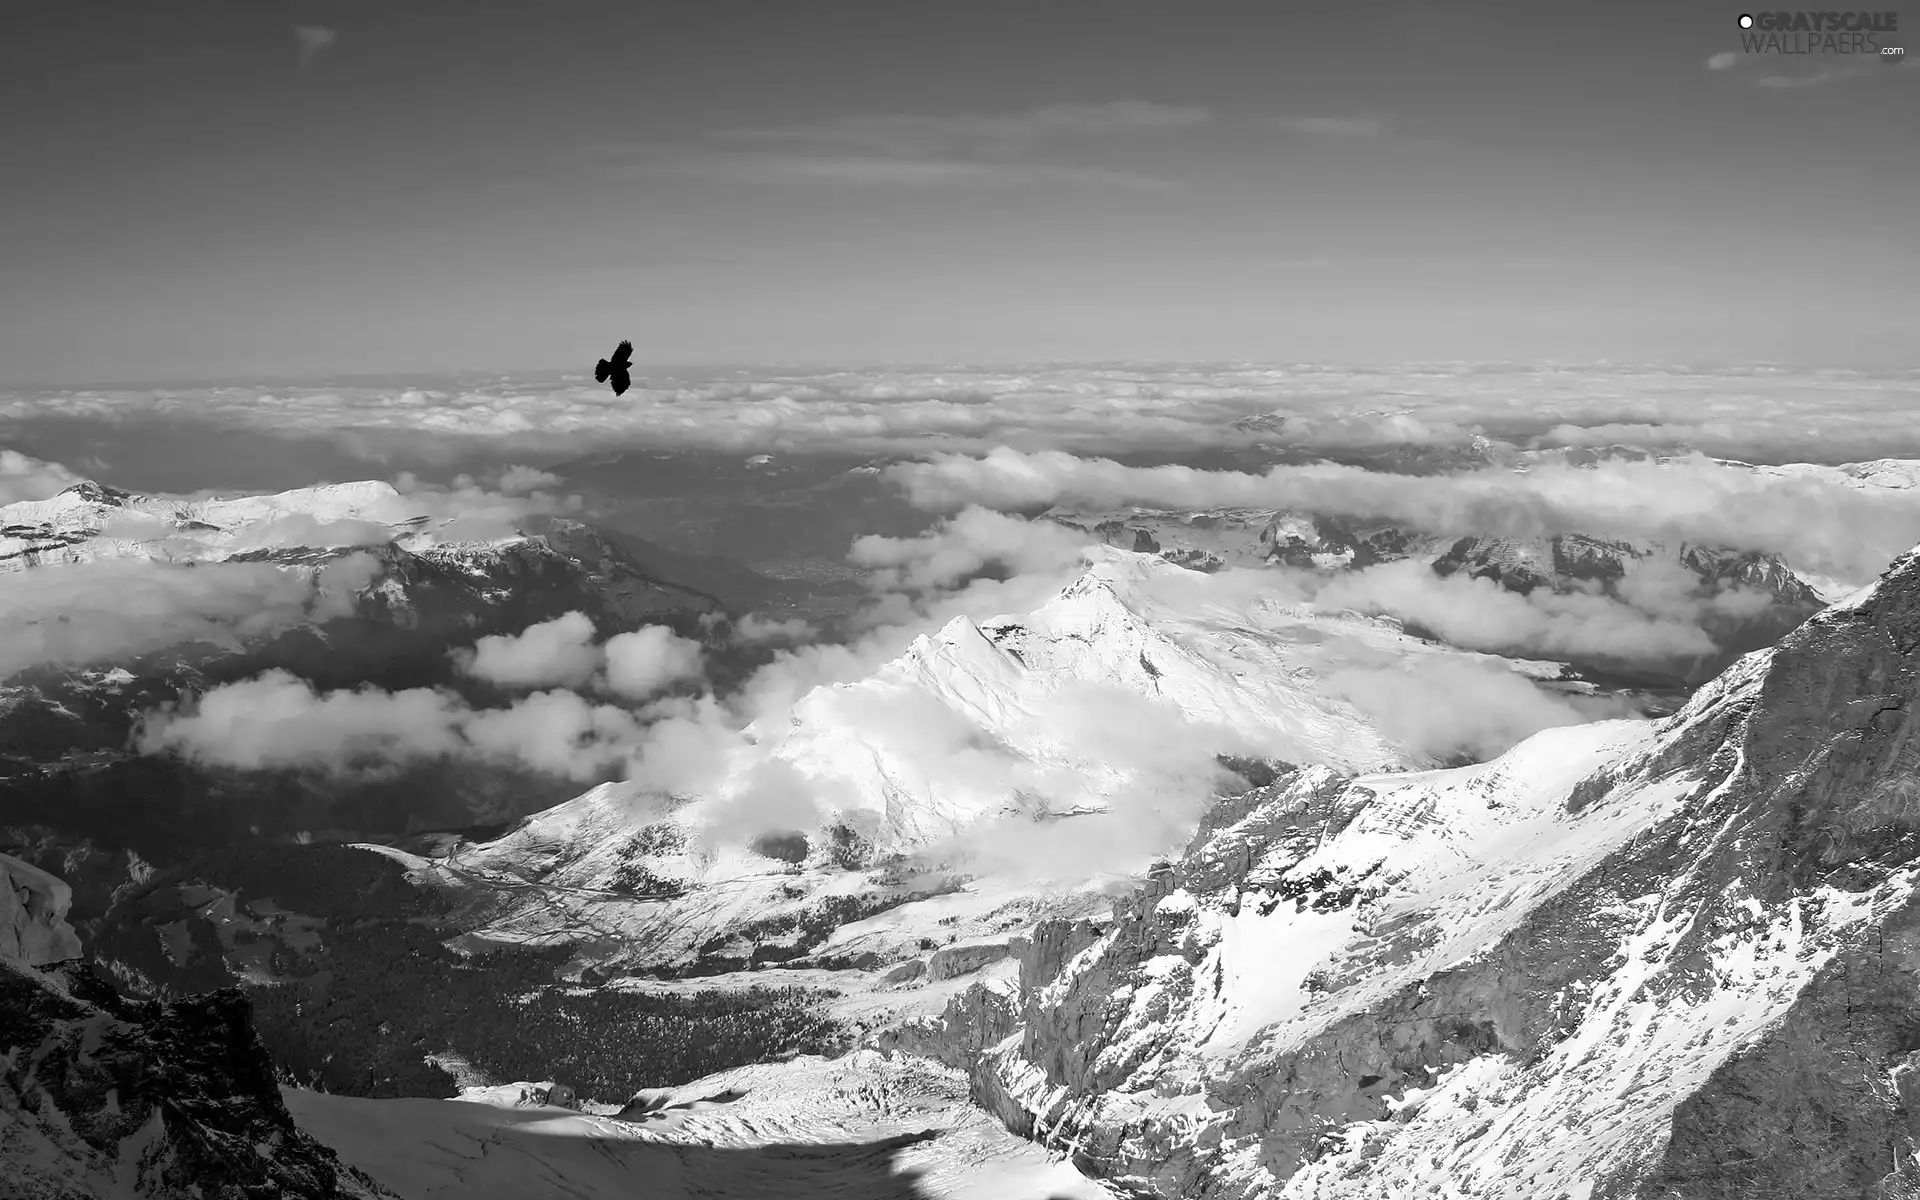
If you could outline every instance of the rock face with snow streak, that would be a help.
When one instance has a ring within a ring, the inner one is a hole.
[[[1545,731],[1494,762],[1448,771],[1350,778],[1310,769],[1228,804],[1175,862],[1102,922],[1044,923],[1022,950],[1018,988],[979,986],[905,1041],[954,1062],[974,1058],[974,1093],[1012,1127],[1147,1195],[1171,1197],[1601,1197],[1871,1196],[1920,1186],[1920,1094],[1920,743],[1912,737],[1920,677],[1920,551],[1897,560],[1879,584],[1819,614],[1775,648],[1745,657],[1672,718]]]
[[[322,1200],[378,1200],[389,1193],[295,1127],[278,1092],[268,1058],[250,1024],[250,1006],[236,989],[167,1003],[126,1001],[75,962],[40,970],[50,954],[70,959],[80,953],[78,941],[62,920],[64,883],[0,855],[0,871],[11,894],[26,893],[25,914],[31,933],[0,936],[0,1136],[0,1195],[45,1200],[128,1198],[227,1200],[267,1196]]]
[[[0,854],[0,958],[16,961],[28,967],[39,967],[81,957],[81,946],[77,935],[65,919],[73,899],[71,889],[60,879],[8,855]]]

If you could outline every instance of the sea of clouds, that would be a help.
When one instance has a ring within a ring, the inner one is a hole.
[[[588,448],[858,454],[888,461],[883,478],[929,517],[922,535],[855,539],[847,561],[866,572],[871,592],[847,636],[819,642],[807,622],[749,614],[727,626],[734,640],[773,646],[771,661],[724,696],[704,688],[701,646],[658,626],[599,636],[581,613],[448,650],[460,670],[508,698],[481,708],[445,689],[323,691],[283,671],[225,685],[148,718],[138,748],[236,767],[338,767],[459,756],[505,759],[583,781],[618,774],[660,791],[714,795],[713,826],[729,839],[809,823],[833,805],[817,783],[755,751],[754,723],[775,723],[814,688],[863,678],[956,615],[978,620],[1032,610],[1080,574],[1087,535],[1026,515],[1054,504],[1165,509],[1290,508],[1393,521],[1428,532],[1528,537],[1564,532],[1773,552],[1804,571],[1862,584],[1920,539],[1920,488],[1863,485],[1864,470],[1754,471],[1738,463],[1836,463],[1920,456],[1920,432],[1911,425],[1920,373],[1435,365],[1394,371],[1253,367],[727,373],[648,380],[620,400],[579,380],[504,381],[464,388],[249,388],[0,396],[0,436],[48,416],[126,431],[159,420],[322,440],[370,466],[433,461],[434,447],[489,452],[495,465],[443,484],[399,473],[397,507],[499,534],[529,514],[579,508],[557,463]],[[1581,654],[1654,659],[1712,651],[1709,623],[1765,602],[1743,588],[1708,589],[1651,560],[1609,594],[1516,594],[1402,563],[1336,576],[1278,569],[1193,576],[1191,604],[1243,602],[1250,596],[1393,616],[1470,650],[1551,659]],[[302,578],[259,564],[92,563],[24,573],[0,588],[0,619],[16,630],[0,675],[34,662],[96,662],[220,630],[235,638],[334,613],[372,573],[366,555]],[[1453,660],[1417,670],[1363,666],[1327,684],[1407,745],[1488,756],[1539,729],[1619,713],[1546,692],[1505,669]],[[1171,844],[1219,774],[1205,738],[1168,738],[1167,714],[1150,705],[1090,696],[1052,724],[1143,781],[1115,807],[1134,815],[1093,840],[1131,853]],[[924,756],[976,773],[985,761],[975,740],[894,714],[869,714]],[[45,498],[81,473],[13,450],[0,451],[0,502]],[[1402,473],[1316,459],[1394,451],[1440,455]],[[253,531],[251,545],[311,543],[317,531],[294,519]],[[342,545],[376,545],[391,535],[383,514],[362,526],[325,531]],[[1209,454],[1283,450],[1279,465],[1222,468]],[[1583,455],[1591,446],[1657,450],[1656,458]]]
[[[1793,370],[1760,366],[1691,369],[1641,364],[1535,365],[1438,363],[1377,370],[1327,365],[1059,366],[1012,370],[959,366],[941,369],[645,372],[621,398],[582,375],[495,379],[485,382],[342,387],[296,386],[0,393],[0,423],[67,419],[102,423],[191,422],[330,441],[374,462],[484,445],[506,460],[630,447],[781,451],[832,450],[878,454],[973,453],[1003,446],[1100,454],[1145,450],[1186,451],[1266,443],[1331,454],[1393,447],[1467,445],[1481,435],[1531,449],[1622,445],[1693,451],[1751,462],[1843,461],[1920,456],[1920,432],[1909,419],[1920,390],[1920,371]]]

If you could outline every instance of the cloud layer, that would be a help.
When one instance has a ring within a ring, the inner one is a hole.
[[[1265,446],[1322,455],[1393,448],[1466,447],[1479,435],[1526,450],[1620,444],[1762,462],[1842,462],[1920,455],[1920,431],[1910,419],[1920,401],[1920,371],[1793,371],[1761,367],[1692,370],[1654,366],[1523,367],[1448,363],[1375,370],[1301,364],[1290,366],[1113,366],[860,371],[640,372],[634,389],[619,399],[584,376],[507,380],[465,388],[216,388],[170,391],[0,393],[0,421],[65,416],[113,424],[152,418],[235,426],[280,436],[322,437],[371,462],[451,447],[484,450],[507,462],[537,453],[595,453],[619,447],[704,448],[756,452],[831,450],[879,454],[976,453],[999,447],[1063,450],[1086,454],[1178,453]]]
[[[1761,474],[1695,457],[1670,463],[1605,461],[1586,468],[1548,462],[1523,473],[1499,469],[1424,476],[1392,475],[1339,465],[1279,466],[1262,473],[1198,470],[1183,466],[1136,467],[1054,451],[1028,454],[1002,448],[980,458],[943,454],[928,462],[895,465],[888,472],[918,504],[936,509],[980,505],[1007,510],[1031,510],[1061,503],[1191,510],[1224,507],[1299,509],[1330,515],[1389,520],[1432,533],[1526,538],[1561,533],[1707,544],[1776,553],[1800,569],[1863,581],[1920,540],[1920,493],[1852,487],[1819,474]]]
[[[1407,560],[1332,576],[1295,575],[1295,586],[1319,604],[1387,615],[1432,633],[1449,644],[1472,650],[1561,661],[1606,659],[1639,665],[1658,666],[1712,655],[1719,648],[1707,628],[1717,618],[1752,615],[1772,601],[1769,594],[1740,588],[1708,589],[1674,560],[1654,559],[1633,562],[1615,598],[1595,591],[1558,594],[1544,587],[1523,595],[1503,589],[1495,582],[1463,575],[1438,576],[1424,563]]]
[[[80,476],[60,464],[42,461],[10,449],[0,448],[0,506],[26,501],[45,499],[83,480]]]
[[[0,627],[8,631],[0,640],[0,679],[35,665],[113,663],[194,640],[229,647],[306,622],[347,614],[356,594],[380,568],[371,555],[357,554],[338,559],[317,572],[287,569],[264,563],[210,563],[188,568],[142,560],[88,562],[0,575]]]
[[[1165,190],[1181,187],[1178,175],[1117,168],[1100,162],[1101,153],[1122,142],[1137,155],[1143,143],[1200,136],[1257,139],[1297,134],[1318,139],[1371,138],[1385,133],[1390,124],[1378,115],[1314,115],[1226,114],[1204,106],[1123,100],[1100,104],[1058,104],[1016,112],[939,114],[903,113],[853,115],[794,125],[726,128],[692,140],[637,144],[594,143],[582,148],[605,167],[635,173],[675,170],[743,183],[833,183],[858,186],[926,187],[961,184],[1066,183],[1107,187]]]
[[[570,691],[538,691],[505,708],[473,709],[451,691],[423,688],[388,693],[375,688],[321,692],[289,672],[274,669],[255,678],[217,687],[182,707],[150,713],[136,740],[142,753],[174,753],[196,762],[246,769],[303,768],[350,771],[453,756],[471,756],[509,761],[585,781],[609,769],[633,741],[639,728],[633,716],[617,706],[593,704]]]

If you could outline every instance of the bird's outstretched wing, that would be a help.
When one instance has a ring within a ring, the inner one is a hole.
[[[611,361],[616,367],[624,368],[629,365],[633,348],[631,342],[623,339],[618,345]]]
[[[596,382],[606,382],[612,368],[607,359],[602,359],[597,362],[594,375]]]
[[[622,395],[630,386],[630,377],[623,368],[612,373],[612,389],[615,395]]]

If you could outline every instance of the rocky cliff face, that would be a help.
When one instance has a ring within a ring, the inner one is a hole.
[[[1229,803],[1107,923],[1047,922],[1021,948],[1019,985],[979,986],[894,1043],[971,1067],[975,1095],[1010,1126],[1140,1195],[1173,1197],[1468,1196],[1572,1199],[1905,1196],[1920,1183],[1920,901],[1920,743],[1912,737],[1920,668],[1920,551],[1897,560],[1876,587],[1826,610],[1772,649],[1747,656],[1669,719],[1547,731],[1486,765],[1409,775],[1345,778],[1320,768],[1301,771]]]
[[[337,1160],[333,1152],[296,1129],[282,1102],[268,1059],[250,1024],[250,1006],[238,991],[228,990],[168,1004],[125,1001],[76,963],[52,964],[51,957],[73,958],[79,943],[63,920],[64,884],[2,855],[0,870],[13,903],[0,944],[0,1196],[50,1200],[137,1197],[225,1200],[259,1197],[374,1200],[391,1194]]]
[[[65,919],[72,903],[72,891],[62,880],[10,856],[0,854],[0,959],[18,962],[28,967],[38,967],[79,957],[81,950],[79,939]]]

